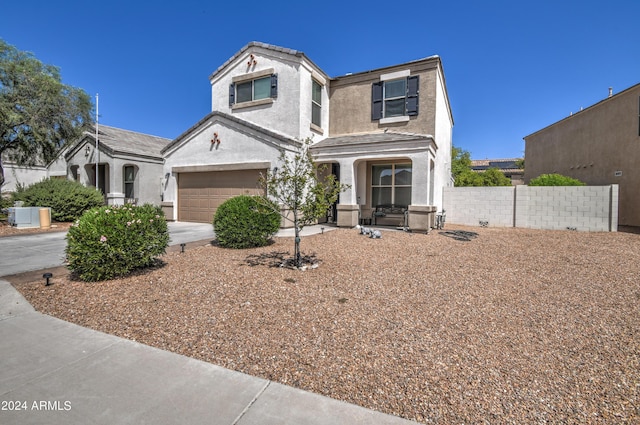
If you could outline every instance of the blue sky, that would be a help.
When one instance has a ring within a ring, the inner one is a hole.
[[[174,2],[28,0],[5,2],[1,9],[0,37],[20,50],[32,52],[42,62],[60,67],[64,83],[81,88],[94,97],[99,92],[99,123],[174,139],[208,113],[211,103],[208,76],[249,41],[260,41],[302,51],[331,77],[393,65],[433,55],[441,56],[455,123],[453,134],[454,145],[471,152],[474,159],[518,157],[525,155],[523,137],[607,97],[609,86],[616,93],[640,82],[640,0],[435,1],[429,0],[401,3],[374,0],[366,1],[208,1],[183,0]]]

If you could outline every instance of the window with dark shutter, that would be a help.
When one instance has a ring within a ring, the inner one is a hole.
[[[419,76],[411,76],[407,78],[407,98],[406,103],[407,115],[412,116],[418,115],[418,105],[419,83]]]
[[[380,81],[372,84],[372,120],[379,120],[384,118],[405,117],[418,115],[419,103],[419,76],[409,76],[404,78]]]
[[[232,77],[232,83],[229,87],[229,106],[233,109],[254,106],[256,102],[261,101],[261,104],[273,102],[273,99],[277,98],[277,74],[273,73],[273,69]]]
[[[372,84],[372,106],[371,110],[372,114],[372,120],[378,120],[383,118],[383,92],[384,82],[376,82]]]
[[[277,94],[278,84],[277,74],[273,74],[272,76],[271,74],[271,90],[270,97],[273,98],[277,98]]]
[[[230,84],[229,89],[229,106],[232,106],[235,102],[235,84]]]

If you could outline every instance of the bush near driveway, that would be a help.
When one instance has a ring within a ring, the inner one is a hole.
[[[86,211],[92,208],[103,205],[104,201],[102,193],[94,188],[86,187],[79,183],[64,179],[47,179],[29,186],[25,188],[18,188],[17,192],[13,194],[13,201],[24,201],[24,206],[39,207],[51,207],[51,220],[59,222],[72,222],[76,220]]]
[[[68,231],[66,252],[68,268],[84,281],[92,281],[105,280],[126,275],[135,270],[154,265],[156,257],[164,253],[169,241],[168,227],[162,210],[158,207],[148,204],[140,206],[104,206],[87,211]]]
[[[277,205],[259,196],[252,196],[242,195],[227,200],[217,209],[214,217],[213,224],[218,243],[223,247],[240,249],[245,248],[265,246],[279,229],[281,219]]]

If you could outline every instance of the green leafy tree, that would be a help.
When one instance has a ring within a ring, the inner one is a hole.
[[[455,187],[473,186],[477,187],[482,186],[507,186],[511,185],[511,181],[501,171],[496,168],[491,168],[481,173],[475,172],[471,169],[471,156],[470,152],[454,146],[452,149],[452,164],[451,168]]]
[[[471,156],[470,152],[454,146],[453,145],[451,155],[451,171],[455,186],[473,186],[473,184],[461,184],[462,182],[474,180],[468,174],[472,173],[471,166]]]
[[[300,252],[300,232],[307,225],[316,223],[318,219],[326,214],[328,208],[337,200],[339,193],[347,189],[347,185],[340,184],[332,174],[328,174],[324,179],[320,180],[319,175],[326,170],[326,166],[318,166],[313,159],[309,150],[312,141],[308,138],[293,156],[287,155],[283,150],[280,155],[281,168],[275,171],[268,171],[261,179],[261,185],[266,190],[267,196],[279,205],[278,213],[287,221],[293,224],[295,234],[294,251],[294,265],[299,268],[302,264]]]
[[[469,169],[470,170],[465,170],[457,175],[455,178],[454,186],[459,187],[464,187],[473,186],[475,187],[484,186],[484,181],[482,175],[473,171]]]
[[[483,182],[482,186],[511,186],[511,181],[503,172],[496,168],[490,168],[480,174]]]
[[[531,186],[585,186],[585,183],[579,180],[566,176],[558,174],[552,173],[554,174],[543,174],[533,179],[531,179],[528,185]]]
[[[15,161],[19,166],[31,166],[40,163],[47,163],[54,159],[61,147],[79,137],[91,120],[92,105],[90,97],[83,90],[63,84],[58,67],[43,64],[30,53],[20,51],[0,38],[0,187],[4,182],[4,170],[2,166],[2,157]]]

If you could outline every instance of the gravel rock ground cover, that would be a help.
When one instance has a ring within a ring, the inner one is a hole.
[[[427,235],[383,230],[383,239],[369,239],[352,230],[340,229],[302,238],[302,252],[321,261],[319,267],[304,272],[275,266],[280,259],[294,251],[292,238],[277,238],[272,246],[246,250],[230,250],[208,245],[164,255],[162,267],[122,279],[88,284],[60,277],[48,288],[39,281],[16,286],[39,311],[85,326],[341,400],[425,423],[639,423],[640,411],[640,235],[624,233],[592,233],[450,226]]]
[[[0,237],[7,236],[14,236],[39,233],[44,233],[62,231],[66,231],[70,227],[71,223],[52,222],[50,227],[47,229],[42,229],[38,227],[30,228],[19,228],[14,226],[10,226],[6,221],[0,221]]]

